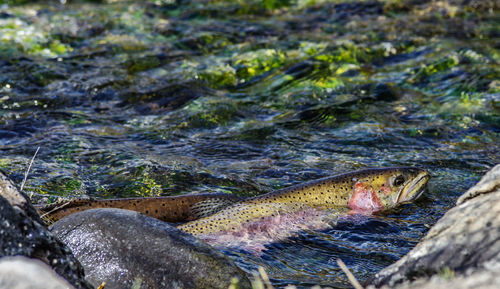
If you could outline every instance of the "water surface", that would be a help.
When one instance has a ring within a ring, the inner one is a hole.
[[[327,230],[303,232],[283,242],[269,245],[261,257],[239,250],[224,250],[245,270],[251,272],[263,265],[277,288],[290,283],[302,288],[317,284],[339,288],[350,287],[335,261],[340,257],[361,281],[406,254],[467,188],[499,160],[500,126],[500,47],[497,4],[492,1],[235,1],[191,1],[145,1],[141,3],[122,1],[74,1],[70,3],[9,1],[0,7],[0,167],[19,185],[36,148],[41,147],[24,189],[36,202],[85,197],[104,198],[170,195],[221,191],[250,197],[309,180],[363,168],[407,165],[427,167],[433,176],[427,194],[415,203],[376,216],[348,218]]]

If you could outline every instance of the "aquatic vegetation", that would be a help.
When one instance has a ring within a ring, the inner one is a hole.
[[[129,190],[131,195],[137,195],[145,197],[159,196],[162,192],[162,186],[156,183],[155,180],[149,177],[149,174],[145,173],[139,177],[135,179],[129,180],[133,182],[126,186],[124,190]]]
[[[2,33],[0,37],[0,55],[7,56],[11,56],[15,55],[19,56],[24,54],[37,56],[50,57],[54,57],[68,53],[73,50],[72,48],[56,39],[51,39],[51,36],[38,25],[34,23],[30,23],[19,18],[9,18],[5,19],[0,19],[0,29]]]
[[[237,84],[238,80],[235,69],[226,63],[217,63],[215,60],[214,63],[199,72],[198,77],[203,80],[207,81],[211,86],[216,88],[221,87],[235,86]]]
[[[407,81],[411,82],[415,82],[430,79],[432,75],[438,73],[451,69],[459,64],[459,58],[455,55],[449,55],[451,56],[446,56],[433,62],[428,64],[425,64]]]
[[[232,61],[232,65],[236,71],[237,76],[240,78],[240,82],[245,82],[251,78],[261,74],[267,72],[284,64],[286,57],[284,53],[274,49],[259,49],[259,50],[243,53],[234,56]]]
[[[237,113],[237,108],[235,104],[229,101],[206,101],[201,104],[200,112],[194,114],[191,118],[191,122],[194,127],[216,127],[225,126]]]

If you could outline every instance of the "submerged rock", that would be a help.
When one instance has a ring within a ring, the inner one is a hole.
[[[375,287],[408,288],[498,288],[500,281],[500,165],[497,165],[481,179],[479,183],[467,191],[458,201],[458,205],[447,212],[432,228],[416,247],[404,257],[397,262],[376,274],[368,283]]]
[[[96,287],[103,282],[107,282],[106,289],[119,288],[129,288],[133,285],[139,288],[228,288],[232,278],[237,277],[242,288],[250,287],[249,283],[244,274],[230,259],[208,245],[164,222],[132,211],[117,209],[93,209],[71,215],[51,225],[51,231],[64,241],[74,252],[85,268],[87,279]]]
[[[67,247],[53,236],[43,225],[38,215],[24,194],[18,191],[16,187],[4,174],[0,172],[0,257],[11,256],[23,256],[38,259],[51,266],[53,270],[63,277],[73,285],[78,288],[86,289],[91,287],[84,279],[83,269]],[[6,287],[0,286],[0,288],[12,288]]]
[[[47,289],[70,289],[74,287],[65,280],[59,276],[46,264],[40,261],[20,256],[14,257],[6,257],[0,259],[0,288],[19,289],[44,288]]]
[[[126,106],[130,105],[134,106],[139,113],[146,114],[153,114],[175,110],[183,106],[189,102],[203,96],[209,95],[213,93],[210,89],[197,82],[180,82],[158,87],[154,87],[143,90],[132,90],[122,96],[124,99],[120,106]]]

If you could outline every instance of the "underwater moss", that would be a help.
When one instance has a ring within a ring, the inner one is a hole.
[[[139,57],[130,59],[125,61],[123,64],[127,69],[130,74],[132,74],[143,71],[151,69],[157,67],[161,65],[162,61],[159,56],[155,55],[149,55],[147,56]]]
[[[37,186],[30,185],[27,189],[37,194],[43,195],[54,196],[75,196],[80,195],[85,192],[84,185],[83,181],[79,177],[71,176],[60,175],[58,176],[54,176],[42,182],[37,184]]]
[[[215,51],[220,50],[232,43],[225,35],[219,33],[207,32],[199,32],[197,33],[181,39],[173,44],[177,47],[184,50],[197,50],[201,51],[206,54],[211,53]]]
[[[456,54],[450,54],[452,55],[447,55],[443,57],[428,64],[423,64],[411,77],[406,80],[411,83],[420,82],[426,82],[430,81],[430,77],[435,74],[443,72],[448,70],[458,65],[461,62]]]
[[[73,50],[71,46],[60,42],[56,39],[52,38],[51,34],[38,25],[26,21],[17,17],[11,17],[13,18],[0,19],[0,29],[2,33],[0,36],[0,56],[18,56],[23,54],[46,57],[56,57],[67,53]]]
[[[300,43],[300,51],[302,51],[305,55],[309,56],[313,56],[318,54],[324,51],[328,44],[323,42],[324,43],[320,43],[310,42],[305,41]]]
[[[278,50],[274,49],[261,49],[244,53],[234,56],[232,61],[232,65],[236,71],[236,74],[241,81],[246,81],[253,77],[269,71],[275,68],[279,67],[285,63],[286,57],[284,53]]]
[[[187,107],[187,111],[192,111],[190,118],[189,127],[210,128],[227,125],[229,121],[235,117],[237,113],[237,108],[236,104],[229,99],[216,99],[204,98],[194,102]]]
[[[455,274],[454,270],[448,267],[444,267],[440,269],[438,273],[439,277],[443,278],[444,279],[452,279],[455,275]]]
[[[7,158],[3,158],[1,159],[0,160],[0,167],[1,169],[5,169],[9,167],[9,164],[11,160]]]
[[[79,180],[75,179],[68,179],[64,184],[64,188],[66,189],[66,193],[67,193],[79,190],[81,188],[82,184],[83,183]]]
[[[200,71],[198,75],[200,79],[207,81],[211,87],[216,87],[214,88],[233,86],[237,84],[237,80],[236,73],[235,69],[227,64],[222,63],[218,65],[212,65]]]
[[[125,51],[128,52],[138,52],[146,50],[147,44],[143,41],[132,35],[124,34],[110,34],[100,39],[95,43],[100,46],[109,45],[114,51],[119,52]]]

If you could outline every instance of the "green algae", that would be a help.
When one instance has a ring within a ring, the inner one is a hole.
[[[159,184],[146,173],[145,173],[137,178],[128,180],[132,182],[124,188],[125,192],[131,195],[135,195],[143,197],[151,197],[158,196],[162,194],[162,186]]]
[[[0,30],[2,30],[2,35],[0,41],[0,55],[7,56],[12,56],[29,55],[45,57],[54,57],[67,54],[72,51],[71,47],[61,42],[57,39],[51,39],[52,37],[38,25],[21,20],[23,18],[18,18],[8,19],[0,19]]]
[[[80,180],[72,179],[68,179],[64,184],[64,191],[65,191],[70,193],[78,190],[82,187],[82,183]]]
[[[49,180],[37,186],[34,186],[31,184],[27,186],[28,188],[38,195],[50,197],[60,196],[69,197],[67,196],[76,197],[80,197],[85,196],[85,189],[82,180],[76,177],[72,176],[60,176],[54,176]]]
[[[438,273],[439,277],[445,279],[452,279],[455,275],[455,274],[454,270],[448,267],[443,267]]]
[[[413,77],[406,81],[413,82],[427,80],[427,81],[432,78],[430,77],[434,74],[449,70],[459,64],[459,58],[455,55],[450,55],[441,58],[428,64],[424,64],[418,71],[416,71]]]
[[[234,86],[238,83],[238,79],[236,71],[233,67],[226,63],[219,63],[219,65],[216,64],[216,61],[213,62],[215,63],[201,70],[198,75],[199,78],[209,83],[211,87],[219,88],[220,87],[229,87]]]
[[[226,102],[217,101],[213,102],[204,102],[201,109],[204,111],[194,114],[191,118],[192,126],[197,127],[210,127],[225,126],[232,119],[237,115],[237,109],[235,104],[231,102]]]
[[[237,75],[243,82],[251,78],[281,66],[285,62],[286,56],[284,53],[275,49],[260,49],[258,50],[244,53],[237,55],[233,58],[232,64],[236,71]]]

